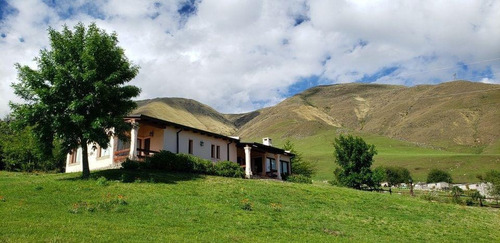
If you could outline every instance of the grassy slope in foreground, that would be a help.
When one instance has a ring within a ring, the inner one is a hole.
[[[204,177],[188,174],[154,174],[158,183],[121,183],[112,180],[108,186],[101,186],[94,180],[80,180],[77,174],[40,175],[0,172],[0,209],[1,221],[0,242],[39,241],[89,242],[98,241],[243,242],[329,242],[334,241],[353,242],[467,242],[471,241],[490,242],[500,242],[498,227],[500,211],[491,209],[436,203],[398,195],[379,194],[323,185],[306,185],[269,181],[234,179],[208,176]],[[105,205],[93,212],[85,211],[70,213],[77,207],[88,205]],[[119,176],[120,171],[95,172],[94,176],[106,175],[110,178]],[[108,201],[124,197],[128,205],[109,205]],[[251,211],[242,209],[244,199],[253,206]]]

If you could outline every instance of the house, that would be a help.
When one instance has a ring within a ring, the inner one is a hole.
[[[246,178],[257,177],[269,177],[281,179],[281,174],[291,174],[291,159],[295,156],[288,151],[272,146],[271,138],[264,138],[263,143],[247,142],[241,142],[239,137],[230,137],[156,118],[140,114],[124,117],[125,121],[132,124],[132,128],[128,135],[129,139],[125,142],[116,137],[111,137],[107,150],[91,144],[88,145],[89,170],[119,168],[121,163],[128,158],[141,160],[162,150],[178,153],[190,154],[216,163],[220,161],[230,161],[240,164],[245,170]],[[80,148],[74,152],[67,155],[66,172],[73,172],[82,171],[82,149]]]

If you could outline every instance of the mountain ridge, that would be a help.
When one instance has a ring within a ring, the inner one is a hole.
[[[500,104],[500,85],[478,83],[466,81],[453,81],[436,85],[421,85],[410,87],[398,85],[352,83],[316,86],[288,98],[274,106],[240,114],[223,114],[210,107],[192,99],[174,98],[159,98],[137,101],[138,107],[132,114],[141,113],[226,135],[235,135],[256,140],[269,134],[276,135],[283,139],[291,137],[300,138],[314,135],[326,129],[347,129],[353,131],[362,131],[392,138],[444,149],[459,150],[466,147],[479,151],[498,141],[500,134],[500,129],[496,124],[500,124],[500,109],[495,105]]]

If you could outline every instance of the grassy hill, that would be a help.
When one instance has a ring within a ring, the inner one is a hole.
[[[188,174],[146,173],[132,175],[144,182],[124,183],[117,181],[122,171],[113,170],[92,173],[93,177],[105,176],[109,181],[79,179],[79,174],[28,174],[0,172],[0,211],[1,219],[0,242],[48,241],[52,242],[139,241],[174,242],[379,242],[500,242],[498,227],[500,211],[496,209],[461,206],[427,201],[402,195],[365,192],[325,185],[306,185],[267,180],[246,180]]]
[[[500,85],[456,81],[435,85],[424,85],[412,87],[355,83],[314,87],[287,99],[275,106],[243,114],[221,114],[207,106],[192,100],[166,98],[142,101],[135,113],[142,113],[196,127],[229,135],[237,135],[248,141],[261,141],[261,137],[273,137],[274,145],[279,146],[287,139],[294,141],[298,150],[303,152],[305,158],[313,161],[317,164],[318,172],[314,179],[319,180],[328,180],[332,178],[334,167],[332,142],[338,134],[349,133],[361,136],[370,143],[375,144],[379,152],[375,159],[375,165],[396,165],[408,168],[417,180],[423,181],[431,168],[439,168],[451,172],[456,182],[469,182],[476,181],[476,175],[491,169],[500,170],[500,97]]]

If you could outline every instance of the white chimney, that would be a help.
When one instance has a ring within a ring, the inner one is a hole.
[[[263,139],[263,144],[268,146],[272,146],[272,139],[268,137],[264,138]]]

